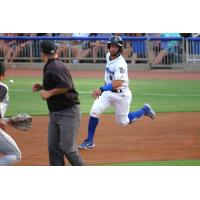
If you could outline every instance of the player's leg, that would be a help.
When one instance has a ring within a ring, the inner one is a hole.
[[[54,112],[50,114],[50,116],[48,128],[48,144],[49,160],[49,164],[52,166],[63,166],[65,165],[64,160],[64,154],[62,150],[61,151],[60,142],[60,132],[59,127],[57,123],[57,119],[55,113],[56,112]]]
[[[99,122],[99,118],[102,113],[108,108],[112,105],[111,104],[109,98],[109,91],[105,91],[99,98],[95,100],[92,107],[90,112],[90,116],[88,124],[88,133],[87,137],[82,144],[79,145],[78,148],[83,149],[91,148],[95,147],[94,140],[94,135]]]
[[[0,152],[5,155],[0,157],[0,166],[3,166],[12,165],[19,161],[21,158],[21,153],[18,147],[13,138],[6,133],[1,129],[0,130]]]
[[[136,111],[132,112],[129,112],[129,110],[132,98],[132,95],[130,91],[129,91],[124,94],[120,94],[118,93],[113,94],[113,99],[115,110],[115,114],[117,123],[121,125],[121,126],[125,126],[135,121],[145,115],[148,116],[153,119],[155,118],[155,113],[154,111],[149,104],[144,104],[144,106]]]
[[[115,103],[115,109],[116,119],[117,123],[123,126],[125,126],[139,118],[143,116],[144,115],[144,111],[143,108],[138,110],[134,112],[129,112],[130,106],[132,99],[132,94],[130,90],[125,93],[119,94],[121,93],[116,94],[112,94],[114,95],[113,98],[116,98]]]
[[[138,111],[130,112],[129,111],[128,115],[124,113],[121,113],[121,115],[118,111],[118,115],[116,112],[116,119],[117,123],[121,125],[121,126],[125,126],[132,123],[133,122],[144,116],[148,116],[152,119],[156,118],[155,117],[155,113],[151,107],[149,106],[151,105],[145,104],[143,108],[136,110]]]
[[[128,113],[129,123],[131,123],[135,121],[143,116],[144,116],[145,110],[144,112],[144,108],[141,108],[136,111],[132,112],[130,112]]]
[[[63,151],[69,162],[72,166],[80,166],[84,165],[84,163],[79,153],[76,142],[78,131],[80,124],[80,106],[74,106],[72,107],[67,109],[59,112],[59,115],[61,115],[61,117],[59,117],[58,122],[60,128],[60,132],[61,142],[60,141],[62,151]]]
[[[130,105],[132,99],[132,95],[130,91],[125,92],[127,93],[113,93],[112,98],[113,105],[115,110],[115,118],[117,123],[122,126],[125,126],[129,124],[129,120],[128,116]]]
[[[138,110],[133,112],[129,112],[128,116],[129,120],[129,123],[131,123],[135,121],[143,116],[147,116],[151,118],[152,119],[154,119],[156,114],[155,115],[155,111],[151,108],[152,107],[148,104],[146,102],[142,108]]]

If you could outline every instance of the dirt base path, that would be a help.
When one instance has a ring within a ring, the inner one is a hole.
[[[199,71],[193,72],[188,72],[177,70],[152,70],[148,71],[129,71],[129,78],[132,79],[158,79],[162,80],[166,79],[175,80],[200,80],[200,73]],[[41,70],[37,69],[34,70],[30,69],[18,69],[14,70],[12,69],[8,69],[6,74],[8,75],[6,76],[24,77],[22,76],[29,77],[42,77],[42,68]],[[96,78],[102,78],[103,80],[104,74],[103,70],[101,71],[73,71],[72,69],[71,73],[73,78],[89,78],[87,77]]]
[[[152,120],[146,117],[145,117],[131,125],[126,127],[119,127],[115,122],[113,115],[103,115],[99,126],[98,126],[95,138],[96,148],[93,150],[81,151],[81,154],[88,165],[104,164],[125,162],[144,161],[158,161],[188,159],[200,159],[200,123],[199,125],[200,117],[200,113],[162,113],[157,116],[156,120]],[[31,166],[44,166],[48,165],[47,138],[47,129],[48,117],[33,117],[33,129],[28,133],[22,133],[10,128],[8,129],[8,133],[14,137],[22,152],[22,160],[18,165],[22,166],[26,165]],[[82,142],[86,135],[88,116],[83,115],[79,133],[78,142]],[[188,119],[192,119],[189,123]]]

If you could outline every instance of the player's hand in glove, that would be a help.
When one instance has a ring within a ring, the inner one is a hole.
[[[17,129],[23,131],[27,131],[31,128],[32,122],[32,117],[29,115],[25,113],[20,113],[22,114],[19,114],[15,116],[13,116],[9,118],[4,118],[4,121],[8,124]]]
[[[97,89],[93,91],[92,94],[92,95],[94,99],[99,98],[99,97],[102,93],[103,92],[99,89]]]

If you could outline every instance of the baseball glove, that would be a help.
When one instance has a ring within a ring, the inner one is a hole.
[[[10,125],[15,128],[21,131],[27,131],[31,128],[32,122],[32,117],[29,115],[25,113],[21,113],[15,116],[11,116],[13,117],[8,118],[9,122]]]

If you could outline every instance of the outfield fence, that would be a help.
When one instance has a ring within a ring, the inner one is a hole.
[[[22,36],[10,37],[0,36],[0,60],[6,63],[10,63],[29,62],[33,63],[36,62],[41,62],[40,57],[40,47],[41,41],[46,40],[53,40],[57,44],[59,57],[65,62],[73,64],[76,63],[105,63],[105,56],[107,52],[107,45],[108,37],[52,37],[40,36],[42,37]],[[179,38],[171,38],[149,37],[122,37],[124,41],[123,55],[129,64],[145,64],[149,65],[149,68],[159,67],[162,68],[167,68],[178,65],[178,66],[190,63],[200,62],[200,38],[189,38],[185,39],[181,37]]]

